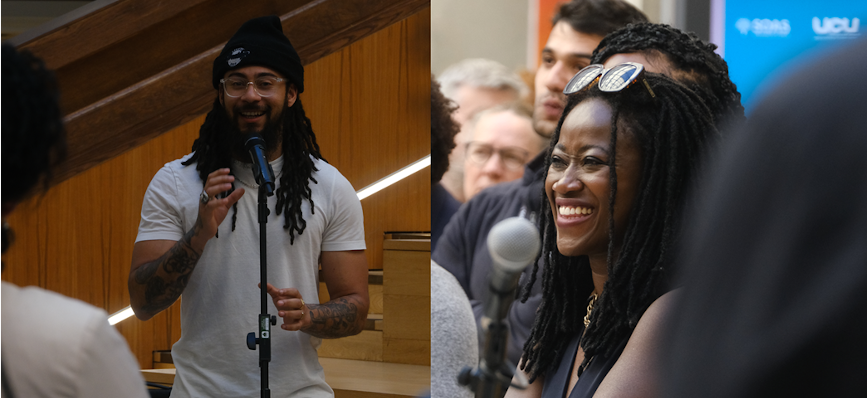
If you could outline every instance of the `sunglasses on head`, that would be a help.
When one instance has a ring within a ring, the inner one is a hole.
[[[633,62],[625,62],[606,70],[602,64],[592,64],[582,69],[568,82],[563,91],[564,94],[569,95],[583,90],[589,87],[594,83],[598,81],[599,89],[604,92],[618,92],[630,86],[639,80],[643,82],[651,96],[655,98],[655,95],[644,77],[645,70],[642,64]]]

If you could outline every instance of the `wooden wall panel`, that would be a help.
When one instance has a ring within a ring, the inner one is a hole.
[[[376,40],[365,39],[308,66],[305,72],[305,90],[301,99],[313,124],[324,157],[342,172],[358,190],[430,153],[430,7],[423,11],[375,34]],[[384,231],[430,231],[430,168],[426,169],[362,201],[369,268],[382,269],[382,242]]]
[[[21,205],[8,220],[17,235],[15,243],[3,259],[6,266],[2,279],[19,285],[35,285],[82,300],[112,313],[128,305],[127,279],[133,245],[139,221],[141,201],[150,179],[162,165],[188,153],[204,119],[203,115],[192,121],[53,187],[47,194]],[[316,132],[324,156],[344,173],[357,190],[429,153],[430,8],[420,12],[307,66],[306,90],[301,97]],[[373,268],[381,268],[383,232],[389,230],[430,230],[430,173],[429,168],[363,201],[369,265]],[[145,323],[134,318],[117,325],[144,369],[152,367],[152,350],[167,350],[180,336],[178,303]]]

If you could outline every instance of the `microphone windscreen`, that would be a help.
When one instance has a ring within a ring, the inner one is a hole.
[[[249,152],[253,147],[258,146],[265,147],[265,142],[263,138],[257,133],[252,133],[245,142],[245,147]]]
[[[519,273],[536,258],[541,247],[540,237],[537,229],[533,223],[526,219],[519,217],[512,217],[497,223],[490,231],[487,240],[490,252],[494,260],[494,266],[502,266],[502,271],[509,273]]]

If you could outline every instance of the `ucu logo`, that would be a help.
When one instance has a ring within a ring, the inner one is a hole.
[[[821,20],[817,17],[812,18],[812,26],[815,33],[820,35],[837,34],[857,34],[859,29],[860,22],[858,18],[853,18],[851,21],[847,18],[826,17]]]

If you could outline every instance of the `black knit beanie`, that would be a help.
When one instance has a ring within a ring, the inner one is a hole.
[[[253,19],[244,23],[231,39],[227,43],[219,55],[214,61],[212,81],[214,88],[218,88],[219,82],[228,70],[249,66],[263,66],[277,71],[294,83],[299,93],[303,92],[303,68],[300,58],[289,40],[283,33],[280,19],[276,16],[267,16]]]

